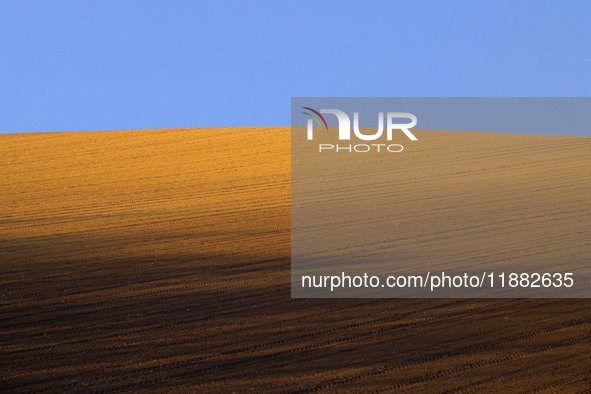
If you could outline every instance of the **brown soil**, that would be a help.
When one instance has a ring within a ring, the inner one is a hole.
[[[8,392],[158,392],[235,393],[528,392],[591,392],[591,301],[584,299],[292,299],[290,295],[290,191],[289,128],[151,130],[80,133],[48,133],[0,135],[0,147],[0,390]],[[589,215],[588,201],[581,200],[581,215]],[[578,185],[574,171],[571,185]]]

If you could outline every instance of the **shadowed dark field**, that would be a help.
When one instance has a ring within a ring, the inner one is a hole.
[[[579,299],[290,299],[290,195],[289,128],[247,128],[243,129],[189,129],[78,133],[13,134],[0,136],[0,362],[0,391],[21,393],[70,392],[99,393],[122,392],[269,393],[494,392],[591,392],[591,301]],[[589,185],[589,155],[586,162],[565,161],[563,186],[551,190],[559,197]],[[566,137],[578,149],[591,151],[588,137]],[[579,199],[578,218],[590,216],[590,199]],[[531,152],[543,151],[543,144],[555,144],[551,137],[529,136],[540,139]],[[490,144],[496,141],[487,133],[478,133]]]

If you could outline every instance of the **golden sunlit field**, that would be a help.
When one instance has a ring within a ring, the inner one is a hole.
[[[538,393],[591,393],[591,302],[587,299],[292,299],[290,293],[290,127],[110,131],[100,132],[0,134],[0,391],[22,393],[192,392],[197,393],[383,393],[390,392],[443,393],[515,392]],[[464,193],[459,207],[502,212],[506,220],[523,217],[523,239],[513,226],[504,240],[528,258],[540,251],[581,264],[590,264],[591,226],[591,138],[445,131],[416,131],[420,141],[429,141],[404,158],[420,163],[421,155],[438,156],[439,167],[418,167],[425,178],[415,179],[400,192],[453,198],[453,191]],[[530,238],[538,223],[550,221],[557,234],[571,231],[572,245],[552,243],[533,245]],[[459,231],[455,248],[467,243],[484,254],[499,253],[499,245],[486,242],[486,225],[471,234]],[[497,197],[509,193],[523,197],[532,195],[537,204],[514,201],[505,206],[491,205]],[[437,216],[437,228],[445,228],[448,212]],[[427,216],[439,206],[424,204]],[[487,190],[473,186],[479,182],[490,186]],[[504,230],[491,225],[498,236]]]

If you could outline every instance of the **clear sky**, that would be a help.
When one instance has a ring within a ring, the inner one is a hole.
[[[0,5],[0,133],[47,131],[70,131],[223,126],[289,126],[291,96],[350,96],[425,97],[538,96],[587,97],[591,86],[591,2],[585,1],[318,1],[159,1],[103,0],[99,1],[23,0],[1,0]]]

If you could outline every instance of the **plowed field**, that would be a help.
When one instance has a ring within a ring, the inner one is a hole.
[[[491,392],[591,392],[591,302],[586,299],[291,299],[290,293],[290,128],[267,128],[185,129],[0,135],[0,391],[17,393],[116,392],[274,393]],[[591,172],[591,138],[511,135],[488,133],[466,133],[472,144],[468,150],[439,132],[441,140],[460,152],[463,160],[494,148],[514,138],[527,148],[514,151],[523,164],[550,154],[555,162],[564,154],[563,167],[551,173],[558,186],[546,189],[559,200],[569,193],[576,195],[563,213],[555,206],[552,215],[575,215],[579,223],[591,217],[591,199],[586,194]],[[542,175],[530,179],[532,191],[547,184]],[[514,164],[515,177],[523,176],[525,165]],[[424,153],[444,155],[444,147]]]

